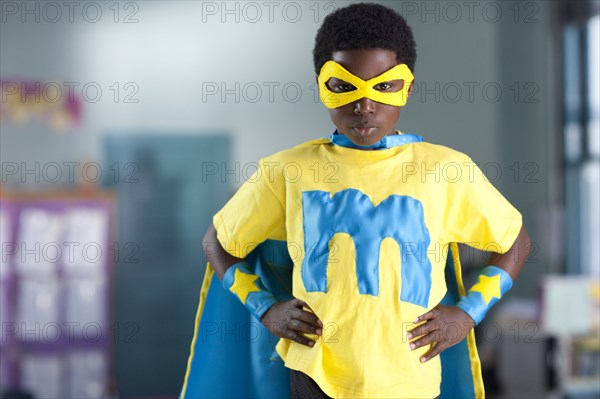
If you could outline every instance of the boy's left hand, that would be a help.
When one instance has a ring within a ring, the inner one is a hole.
[[[415,324],[426,322],[408,331],[408,340],[418,337],[422,337],[410,343],[412,350],[416,349],[425,345],[433,344],[432,348],[420,358],[421,362],[425,362],[438,355],[446,349],[462,341],[475,325],[474,320],[461,309],[455,306],[450,306],[438,305],[430,311],[420,316],[415,320]]]

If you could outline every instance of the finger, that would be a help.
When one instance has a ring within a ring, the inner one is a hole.
[[[308,304],[302,300],[297,298],[293,300],[293,305],[297,308],[301,309],[304,307],[305,307],[311,310],[312,312],[312,310]]]
[[[295,307],[300,309],[307,308],[312,312],[315,313],[311,307],[305,302],[299,299],[295,299],[294,305]]]
[[[322,327],[323,324],[316,315],[310,306],[305,302],[299,299],[295,299],[293,305],[300,311],[293,314],[297,318],[313,324]],[[307,312],[302,308],[307,308],[313,313]]]
[[[413,350],[419,348],[423,346],[441,341],[443,341],[440,336],[439,331],[434,331],[436,332],[429,333],[426,335],[414,341],[409,344],[412,351]]]
[[[300,309],[296,309],[292,314],[292,317],[296,319],[301,320],[310,324],[317,327],[322,327],[323,325],[322,323],[314,313],[311,313]]]
[[[284,337],[304,345],[311,347],[313,347],[315,343],[316,342],[310,339],[309,339],[290,328],[286,328],[285,330],[284,328]]]
[[[319,327],[305,322],[297,319],[294,319],[288,323],[288,326],[293,329],[297,331],[312,334],[321,335],[323,330]]]
[[[426,353],[420,357],[420,361],[423,363],[428,361],[438,355],[444,350],[447,349],[448,345],[443,342],[441,343],[437,343]]]
[[[426,322],[408,331],[407,335],[408,339],[411,339],[415,337],[421,336],[436,330],[439,328],[439,323],[431,321],[426,321]]]
[[[424,314],[420,316],[415,319],[414,324],[417,324],[422,321],[426,320],[430,320],[436,318],[439,314],[439,310],[435,308],[433,308],[433,309]]]

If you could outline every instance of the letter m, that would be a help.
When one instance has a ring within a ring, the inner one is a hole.
[[[301,276],[307,292],[326,292],[327,282],[327,268],[329,252],[329,242],[335,233],[345,233],[350,235],[355,245],[357,282],[360,294],[379,295],[379,255],[381,241],[387,237],[393,238],[400,247],[402,263],[401,267],[402,289],[400,300],[427,308],[431,283],[431,275],[432,267],[427,255],[430,237],[424,221],[423,207],[420,201],[408,196],[392,195],[383,200],[378,206],[374,206],[369,197],[357,189],[345,189],[331,196],[329,192],[317,190],[302,192],[302,205],[305,254],[301,271]]]

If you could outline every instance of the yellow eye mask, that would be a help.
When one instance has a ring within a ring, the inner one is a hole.
[[[394,106],[404,106],[407,100],[408,90],[414,78],[410,70],[406,64],[399,64],[381,74],[366,81],[348,71],[342,66],[336,62],[330,60],[325,63],[321,69],[318,79],[320,100],[329,108],[336,108],[358,100],[365,97],[378,102]],[[332,78],[335,78],[351,84],[357,88],[349,91],[339,93],[330,90],[326,83]],[[394,80],[401,80],[404,82],[403,86],[400,90],[392,92],[384,92],[374,89],[376,85],[384,82],[388,82]]]

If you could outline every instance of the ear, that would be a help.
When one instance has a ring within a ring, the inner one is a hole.
[[[413,93],[414,83],[414,78],[409,87],[408,93],[408,97],[409,96]]]

